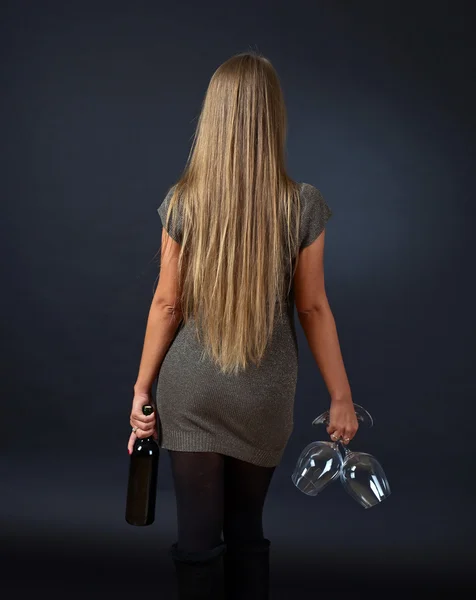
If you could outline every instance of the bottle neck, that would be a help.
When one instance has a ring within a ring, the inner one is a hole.
[[[135,442],[135,445],[139,445],[143,444],[152,443],[152,442],[157,443],[157,440],[152,436],[148,436],[150,437],[142,438],[137,438]]]

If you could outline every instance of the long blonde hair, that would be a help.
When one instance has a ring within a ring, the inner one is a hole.
[[[186,166],[179,180],[169,191],[171,195],[166,221],[174,227],[180,218],[181,247],[178,265],[180,288],[180,309],[184,323],[194,320],[196,333],[204,348],[203,358],[207,354],[224,374],[237,374],[251,363],[259,366],[272,335],[276,320],[282,315],[297,262],[300,211],[299,184],[287,175],[285,162],[287,118],[283,95],[277,74],[270,61],[257,52],[245,52],[233,56],[220,65],[211,78],[204,100]]]

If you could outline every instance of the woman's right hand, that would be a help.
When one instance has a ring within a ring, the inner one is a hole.
[[[140,437],[140,439],[152,436],[157,440],[158,439],[157,430],[157,422],[153,400],[150,392],[135,392],[133,399],[132,408],[130,416],[130,425],[137,428],[136,432],[131,433],[127,444],[129,454],[132,453],[136,439]],[[142,409],[144,405],[150,405],[154,406],[154,412],[149,415],[144,415]]]
[[[359,426],[358,421],[353,404],[352,399],[348,399],[344,400],[332,400],[331,403],[329,413],[329,425],[325,428],[333,441],[337,441],[339,438],[345,444],[349,443],[355,435]]]

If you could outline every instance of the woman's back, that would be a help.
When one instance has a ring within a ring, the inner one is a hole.
[[[276,319],[271,338],[259,366],[252,364],[237,374],[224,374],[206,352],[195,332],[193,320],[180,325],[161,366],[157,389],[157,407],[160,418],[159,439],[161,446],[173,450],[204,451],[220,452],[263,466],[277,466],[293,429],[294,401],[298,370],[298,349],[294,318],[294,286],[292,284],[283,317]],[[322,232],[332,213],[318,189],[308,183],[300,183],[299,251],[310,245]],[[166,221],[168,205],[173,192],[173,188],[158,209],[164,227],[171,227]],[[167,232],[177,242],[181,240],[180,219]]]

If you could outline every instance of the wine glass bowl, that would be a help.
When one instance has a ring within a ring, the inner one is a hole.
[[[382,467],[376,458],[369,453],[361,452],[348,451],[344,459],[342,468],[340,472],[340,479],[343,486],[347,493],[362,506],[367,509],[377,505],[390,495],[391,492],[389,483]]]
[[[310,496],[315,496],[329,484],[337,478],[341,472],[343,462],[343,458],[336,443],[325,441],[315,441],[306,446],[299,457],[291,478],[295,486],[304,493]]]

